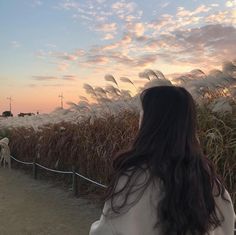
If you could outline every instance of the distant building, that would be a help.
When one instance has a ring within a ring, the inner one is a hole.
[[[10,112],[12,111],[5,111],[2,113],[2,117],[12,117],[14,115]]]
[[[31,116],[36,115],[33,113],[22,113],[18,114],[18,117]]]

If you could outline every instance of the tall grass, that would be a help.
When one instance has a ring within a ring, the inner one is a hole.
[[[22,160],[31,161],[35,159],[40,163],[48,167],[64,170],[71,170],[72,165],[75,166],[80,173],[98,181],[107,184],[109,175],[111,171],[112,156],[117,152],[126,148],[131,144],[134,139],[138,129],[138,112],[132,111],[122,111],[117,115],[108,114],[101,118],[95,118],[93,123],[90,122],[89,118],[76,124],[70,123],[49,124],[51,125],[41,127],[39,131],[35,131],[31,128],[19,128],[11,130],[8,134],[10,141],[10,147],[13,155]],[[198,106],[198,111],[199,137],[205,153],[214,163],[218,172],[223,178],[227,188],[232,196],[235,206],[236,204],[236,160],[236,132],[235,119],[232,114],[226,114],[222,115],[212,112],[207,105]]]
[[[20,127],[9,130],[0,130],[0,136],[9,136],[12,154],[21,160],[30,161],[34,160],[48,167],[63,170],[71,170],[72,166],[76,167],[79,172],[91,178],[106,184],[111,171],[112,156],[119,151],[127,148],[133,141],[138,130],[139,108],[138,96],[132,97],[129,90],[122,90],[120,84],[113,76],[109,74],[105,76],[105,80],[112,83],[104,88],[100,87],[93,88],[90,84],[85,84],[83,89],[98,103],[93,105],[89,104],[86,97],[81,97],[81,102],[78,104],[70,102],[71,108],[76,113],[75,117],[83,116],[77,123],[73,118],[72,121],[46,125],[33,128]],[[202,70],[194,70],[189,73],[179,76],[170,81],[159,71],[155,70],[146,70],[138,75],[149,82],[143,87],[146,88],[152,86],[177,84],[185,87],[194,97],[198,104],[198,121],[199,129],[198,134],[205,154],[214,162],[217,172],[222,176],[236,207],[236,107],[235,103],[236,81],[236,63],[228,62],[222,65],[222,71],[218,70],[213,70],[207,76]],[[143,88],[138,88],[133,81],[126,77],[121,77],[119,81],[131,84],[139,93]]]

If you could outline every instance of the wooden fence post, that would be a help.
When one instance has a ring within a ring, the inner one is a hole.
[[[77,180],[76,170],[75,166],[72,166],[73,175],[72,176],[72,189],[75,196],[77,196],[78,193]]]
[[[37,178],[37,167],[36,162],[34,159],[33,166],[33,176],[36,181]]]

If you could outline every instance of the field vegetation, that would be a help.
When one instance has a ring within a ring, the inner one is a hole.
[[[139,112],[140,108],[138,95],[131,96],[129,90],[121,90],[117,81],[112,75],[106,75],[105,79],[114,85],[109,85],[105,88],[98,87],[94,88],[86,83],[84,87],[87,92],[97,103],[91,106],[85,97],[81,97],[81,101],[78,104],[70,102],[71,107],[70,111],[78,114],[83,117],[73,121],[63,121],[45,124],[41,126],[27,126],[9,127],[0,129],[0,136],[6,136],[10,138],[10,146],[12,155],[21,160],[28,161],[36,161],[43,165],[54,169],[67,170],[71,170],[73,165],[78,172],[88,177],[104,184],[109,184],[109,176],[112,171],[112,158],[118,151],[126,149],[131,144],[135,137],[138,130]],[[222,176],[226,186],[231,195],[236,207],[236,126],[235,85],[236,75],[235,77],[236,66],[232,63],[228,63],[223,66],[222,70],[213,71],[206,76],[201,70],[195,70],[190,73],[179,76],[171,80],[165,78],[163,74],[159,71],[147,70],[139,74],[141,78],[147,79],[147,82],[144,88],[155,85],[170,85],[174,84],[185,86],[192,94],[196,100],[198,113],[198,133],[204,152],[215,164],[218,174]],[[79,180],[79,189],[87,193],[95,190],[95,186],[84,185],[83,181]],[[121,82],[129,83],[137,89],[138,93],[142,90],[135,86],[135,83],[128,78],[121,78]]]

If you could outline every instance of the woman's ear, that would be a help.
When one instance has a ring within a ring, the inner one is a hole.
[[[143,110],[140,111],[139,122],[139,129],[140,129],[143,117]]]
[[[196,138],[198,143],[200,144],[200,141],[199,136],[196,132]]]

